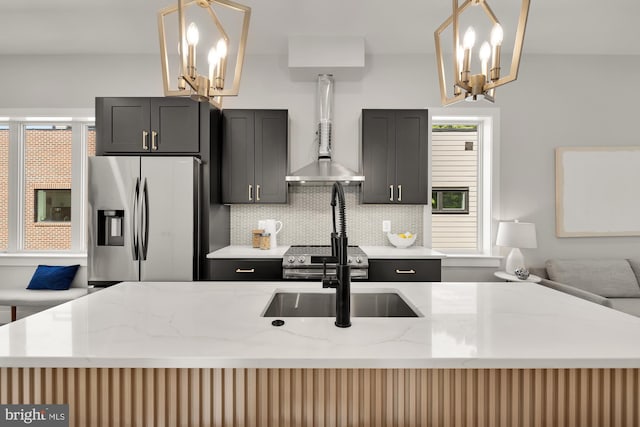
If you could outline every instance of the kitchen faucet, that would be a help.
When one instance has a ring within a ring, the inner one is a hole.
[[[331,234],[331,243],[332,257],[336,262],[336,278],[330,278],[326,276],[326,258],[324,261],[324,273],[322,281],[323,288],[336,288],[336,319],[335,324],[337,327],[346,328],[351,326],[350,317],[350,267],[347,260],[348,241],[346,231],[346,210],[343,187],[339,182],[334,182],[332,189],[331,204],[332,208],[333,230]],[[337,232],[336,221],[336,199],[339,204],[340,220],[340,233]]]

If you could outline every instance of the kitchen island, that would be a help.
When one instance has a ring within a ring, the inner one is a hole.
[[[638,424],[640,395],[640,319],[530,283],[353,283],[352,292],[397,290],[421,316],[413,318],[352,318],[352,328],[336,329],[331,318],[285,318],[283,327],[271,326],[274,318],[260,317],[275,291],[330,292],[314,282],[201,282],[197,283],[123,283],[0,328],[0,403],[70,403],[72,425],[230,425],[484,425],[600,425],[619,420],[628,425]]]

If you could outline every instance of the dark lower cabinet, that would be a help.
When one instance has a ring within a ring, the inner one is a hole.
[[[215,281],[275,281],[282,280],[282,258],[276,259],[214,259],[209,261],[209,277]]]
[[[392,282],[441,282],[441,259],[369,259],[369,281]]]

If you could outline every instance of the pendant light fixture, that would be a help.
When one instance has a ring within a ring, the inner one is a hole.
[[[172,5],[158,12],[158,20],[164,91],[165,96],[189,96],[195,100],[202,102],[207,101],[216,107],[221,108],[223,96],[238,96],[251,12],[251,8],[229,0],[178,0],[177,5]],[[226,14],[239,14],[239,35],[234,44],[237,51],[236,61],[229,61],[228,55],[231,51],[231,41],[219,17],[221,10]],[[207,72],[203,73],[198,70],[197,53],[203,44],[209,49],[205,57],[208,63]],[[177,75],[170,75],[169,47],[177,45],[176,55],[177,59]],[[177,38],[174,43],[168,42],[166,29],[172,22],[175,26],[176,21],[170,22],[169,17],[177,20]],[[206,24],[205,37],[201,37],[197,24],[193,21],[187,22],[193,17]],[[229,62],[233,62],[234,74],[228,73]],[[233,75],[232,83],[227,79],[227,75]]]
[[[446,19],[434,34],[442,105],[448,105],[464,100],[473,101],[484,99],[494,103],[494,89],[517,79],[529,9],[530,0],[522,0],[511,61],[510,73],[505,76],[501,76],[501,51],[504,33],[500,23],[486,0],[466,0],[461,4],[456,0],[452,0],[453,8],[452,15]],[[492,26],[490,37],[490,44],[487,40],[482,43],[478,52],[479,67],[475,68],[473,64],[473,50],[476,43],[476,33],[472,26],[466,29],[461,41],[459,29],[459,18],[469,7],[480,7]],[[452,27],[453,40],[452,69],[452,93],[447,91],[444,53],[441,44],[442,33],[450,26]]]

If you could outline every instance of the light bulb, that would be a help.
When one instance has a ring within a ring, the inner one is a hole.
[[[476,35],[474,30],[473,27],[469,27],[466,31],[463,38],[463,46],[465,50],[473,48],[473,47],[475,43]]]
[[[217,43],[216,47],[218,54],[220,58],[225,58],[227,54],[227,45],[224,39],[221,38]]]
[[[214,85],[213,84],[214,74],[215,69],[218,64],[218,62],[219,58],[215,48],[211,48],[208,54],[209,74],[209,78],[210,86]]]
[[[464,53],[462,46],[458,45],[458,47],[456,51],[457,59],[458,69],[461,73],[463,67]]]
[[[217,65],[218,59],[219,58],[218,53],[215,48],[211,48],[208,54],[208,61],[209,65]]]
[[[494,46],[500,46],[503,40],[503,30],[500,24],[496,23],[493,27],[491,33],[491,45]]]
[[[198,44],[199,38],[199,32],[197,27],[194,22],[190,23],[188,27],[186,36],[187,38],[187,42],[190,46],[194,46]]]
[[[483,62],[485,62],[489,60],[491,53],[491,47],[488,42],[485,41],[481,46],[479,53],[479,59]]]
[[[488,62],[491,55],[491,47],[489,43],[485,41],[481,46],[479,53],[479,57],[481,62],[481,72],[487,79],[489,78],[488,67]]]

